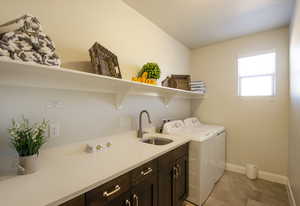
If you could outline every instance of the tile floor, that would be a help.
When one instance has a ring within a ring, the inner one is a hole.
[[[250,180],[244,175],[236,173],[230,172],[225,172],[225,174],[220,180],[217,184],[211,195],[203,206],[289,206],[289,202],[286,187],[283,185],[262,180]],[[191,204],[186,204],[186,206],[194,206]]]

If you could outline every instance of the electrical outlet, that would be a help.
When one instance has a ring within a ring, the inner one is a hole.
[[[57,121],[56,123],[50,123],[49,128],[49,135],[50,139],[52,137],[59,137],[60,135],[60,125]]]
[[[63,102],[58,100],[53,100],[55,101],[51,101],[47,104],[47,108],[50,109],[62,109],[64,107]]]

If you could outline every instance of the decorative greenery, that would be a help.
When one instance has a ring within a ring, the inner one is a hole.
[[[9,133],[11,136],[11,143],[14,148],[15,148],[19,155],[20,156],[28,156],[38,154],[40,149],[42,145],[46,142],[45,133],[48,127],[48,122],[44,120],[40,123],[36,123],[31,126],[30,127],[29,120],[23,117],[21,122],[16,122],[13,118],[12,123],[12,127],[8,129]]]
[[[148,63],[144,65],[143,66],[138,75],[140,77],[142,76],[144,72],[147,72],[148,74],[147,78],[150,79],[158,79],[160,78],[160,74],[161,72],[159,67],[157,63]]]

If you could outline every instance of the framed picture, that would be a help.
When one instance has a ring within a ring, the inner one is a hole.
[[[96,74],[97,74],[114,77],[117,78],[122,78],[117,56],[97,42],[89,49],[89,53],[91,58],[91,62],[94,68]]]

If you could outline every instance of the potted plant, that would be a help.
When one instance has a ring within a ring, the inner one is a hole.
[[[18,169],[21,174],[28,174],[32,173],[36,171],[38,167],[37,162],[39,151],[41,147],[46,141],[45,133],[48,127],[48,122],[44,120],[40,123],[36,123],[32,125],[29,124],[29,120],[24,118],[19,122],[12,120],[12,127],[8,129],[9,133],[11,136],[10,141],[12,145],[16,150],[19,156],[19,160]]]
[[[147,75],[148,80],[149,79],[153,79],[157,80],[161,77],[160,76],[161,71],[157,63],[149,62],[151,63],[148,63],[144,65],[143,66],[138,75],[140,78],[146,71]]]

